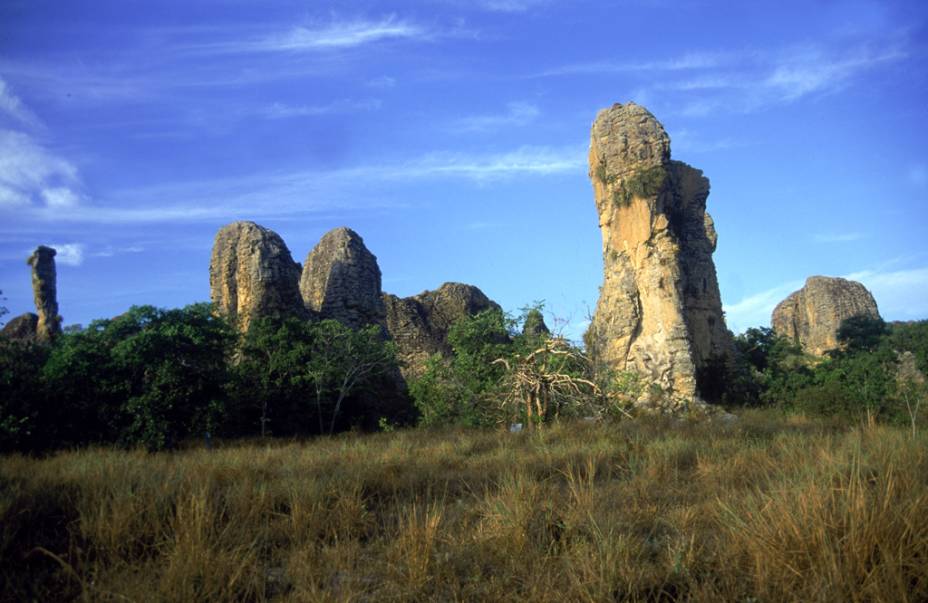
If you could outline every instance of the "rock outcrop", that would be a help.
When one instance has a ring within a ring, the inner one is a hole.
[[[398,358],[401,362],[403,376],[407,379],[421,374],[429,357],[435,354],[450,356],[452,351],[447,341],[448,331],[457,320],[466,316],[472,316],[489,309],[500,309],[499,305],[492,301],[477,287],[459,283],[445,283],[439,289],[404,298],[389,294],[383,296],[386,313],[387,330],[396,344]]]
[[[826,352],[838,348],[837,333],[843,321],[849,318],[861,316],[880,319],[878,307],[871,293],[860,283],[836,277],[812,276],[807,279],[803,288],[794,292],[776,306],[771,317],[772,328],[777,334],[796,342],[807,354],[822,355]]]
[[[725,326],[713,257],[717,239],[713,222],[705,207],[710,184],[700,171],[671,158],[670,139],[663,127],[648,110],[631,102],[600,111],[592,127],[589,163],[603,242],[604,280],[596,311],[585,339],[594,362],[614,370],[639,372],[650,384],[659,386],[663,393],[662,405],[672,405],[698,399],[697,370],[713,356],[730,354],[733,338]]]
[[[304,263],[299,289],[306,308],[319,317],[335,319],[352,328],[373,324],[384,325],[386,313],[381,288],[381,274],[376,258],[366,247],[360,235],[348,228],[342,227],[328,231],[308,255]]]
[[[544,320],[542,312],[536,308],[532,308],[526,315],[523,325],[522,332],[523,336],[535,338],[550,337],[550,330]]]
[[[57,276],[55,262],[56,250],[46,246],[39,246],[27,260],[32,269],[32,285],[37,316],[36,331],[36,340],[44,342],[51,341],[61,333],[61,318],[58,313],[57,290]]]
[[[225,226],[216,234],[210,265],[210,290],[211,300],[226,317],[244,332],[255,317],[294,314],[300,316],[305,315],[299,289],[300,267],[293,259],[287,246],[277,233],[249,221],[240,221]]]
[[[38,316],[33,313],[25,313],[14,318],[7,322],[0,333],[5,338],[22,341],[31,341],[35,340],[37,336]]]

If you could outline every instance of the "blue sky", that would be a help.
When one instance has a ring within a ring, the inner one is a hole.
[[[344,224],[357,230],[380,261],[385,291],[407,296],[452,280],[476,284],[510,311],[538,299],[574,338],[582,332],[602,281],[601,244],[586,163],[590,126],[598,109],[630,99],[646,105],[671,135],[673,156],[703,170],[713,183],[708,205],[720,235],[715,260],[730,328],[768,324],[771,307],[813,274],[855,277],[873,290],[885,319],[928,319],[928,60],[928,3],[914,2],[829,1],[725,2],[671,0],[421,0],[417,2],[77,1],[7,0],[0,5],[0,286],[12,315],[32,309],[27,254],[39,243],[58,247],[59,301],[66,324],[116,315],[135,303],[172,307],[208,299],[208,262],[214,233],[227,222],[248,218],[278,231],[300,263],[325,231]]]

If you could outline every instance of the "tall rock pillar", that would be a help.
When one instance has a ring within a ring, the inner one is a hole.
[[[604,280],[594,317],[585,338],[594,362],[613,370],[637,372],[663,392],[661,404],[670,406],[698,398],[697,372],[713,355],[727,355],[732,348],[731,335],[724,322],[716,274],[712,258],[717,238],[712,220],[705,208],[710,184],[700,171],[670,158],[670,140],[663,127],[646,108],[628,102],[600,111],[592,127],[589,163],[603,243]]]
[[[58,313],[57,292],[57,278],[55,260],[56,250],[46,246],[39,246],[27,260],[32,269],[32,285],[36,310],[38,318],[36,326],[36,340],[41,341],[52,341],[61,331],[61,318]]]
[[[259,317],[289,315],[305,316],[299,290],[300,266],[293,260],[289,250],[280,236],[273,231],[248,221],[240,221],[224,226],[216,235],[210,262],[210,290],[211,300],[222,313],[242,331],[246,332],[252,320]]]

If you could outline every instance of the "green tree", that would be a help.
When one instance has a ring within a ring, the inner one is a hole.
[[[45,447],[43,440],[48,434],[44,433],[43,426],[47,411],[44,393],[40,377],[42,368],[48,356],[48,347],[34,343],[14,341],[0,336],[0,451],[29,450]]]
[[[248,425],[257,421],[261,438],[276,432],[298,432],[305,427],[305,421],[300,420],[299,411],[305,412],[309,389],[306,377],[306,369],[310,361],[315,334],[312,325],[306,321],[291,317],[281,318],[259,318],[252,322],[242,344],[235,372],[237,408],[241,431],[249,431]]]
[[[144,444],[150,449],[162,449],[194,434],[216,431],[225,411],[225,385],[228,379],[228,360],[234,340],[233,333],[228,324],[214,313],[209,304],[195,304],[182,309],[162,310],[148,306],[134,307],[110,324],[110,328],[123,335],[111,349],[113,366],[127,388],[124,407],[129,423],[123,437],[128,444]]]
[[[304,379],[312,385],[319,422],[320,433],[325,431],[323,416],[328,415],[328,433],[333,433],[344,403],[348,397],[390,375],[396,368],[395,349],[393,343],[384,341],[382,329],[375,325],[352,329],[334,320],[324,320],[313,325],[314,338]]]

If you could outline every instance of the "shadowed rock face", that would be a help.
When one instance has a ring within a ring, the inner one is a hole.
[[[5,324],[0,334],[6,338],[23,341],[28,341],[35,340],[37,335],[38,316],[33,313],[26,313],[12,319]]]
[[[472,316],[489,309],[500,309],[499,305],[492,301],[477,287],[459,283],[445,283],[437,290],[427,291],[412,297],[402,298],[389,294],[383,296],[386,313],[387,330],[396,344],[398,358],[403,365],[402,374],[407,379],[421,374],[429,357],[435,354],[450,356],[452,351],[447,341],[448,330],[458,320],[466,316]]]
[[[61,333],[61,318],[58,313],[57,292],[57,278],[55,262],[56,249],[40,245],[27,260],[32,269],[32,285],[37,315],[36,332],[36,340],[41,341],[51,341]]]
[[[710,184],[700,171],[670,158],[670,140],[662,125],[644,108],[631,102],[600,111],[592,127],[589,163],[603,242],[604,280],[595,314],[585,339],[594,361],[614,370],[638,372],[678,402],[698,398],[696,371],[713,355],[728,355],[732,349],[732,336],[725,326],[713,257],[717,238],[712,219],[705,210]]]
[[[800,345],[804,352],[815,355],[821,355],[830,350],[838,348],[837,333],[843,321],[851,317],[863,316],[879,319],[878,307],[871,293],[860,283],[836,277],[812,276],[807,279],[803,288],[791,294],[774,308],[771,320],[772,329],[779,335],[787,338]]]
[[[350,228],[341,227],[327,232],[306,258],[300,282],[300,292],[306,308],[322,318],[335,319],[352,328],[373,324],[384,325],[385,311],[381,288],[381,274],[376,258],[365,246],[362,238]]]
[[[211,300],[226,317],[244,332],[256,317],[290,314],[301,316],[305,314],[299,290],[300,266],[294,261],[286,245],[277,233],[249,221],[241,221],[224,226],[216,235],[210,265],[210,286]]]

